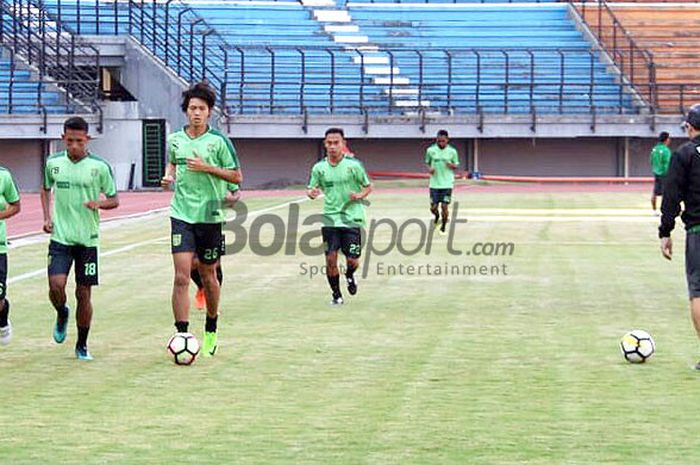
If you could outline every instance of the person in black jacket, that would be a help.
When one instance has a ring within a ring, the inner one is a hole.
[[[700,338],[700,103],[691,107],[683,124],[690,140],[679,147],[672,155],[664,189],[664,195],[661,208],[661,223],[659,227],[659,234],[661,250],[664,257],[671,261],[672,255],[672,246],[671,233],[675,225],[675,219],[680,212],[680,202],[684,202],[684,210],[681,217],[686,229],[685,265],[690,304],[691,316],[696,332]],[[700,361],[693,367],[700,371]]]

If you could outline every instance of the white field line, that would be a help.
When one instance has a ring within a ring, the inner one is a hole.
[[[125,246],[105,252],[100,254],[100,258],[114,255],[129,251],[142,246],[166,240],[170,237],[167,235],[156,238],[138,242]],[[297,199],[273,206],[253,211],[248,214],[248,217],[254,217],[264,213],[288,206],[294,203],[301,203],[309,200],[307,197]],[[40,269],[28,272],[9,278],[7,282],[10,284],[46,274],[46,267]]]

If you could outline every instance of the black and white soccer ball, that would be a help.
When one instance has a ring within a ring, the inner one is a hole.
[[[626,360],[631,363],[644,363],[655,353],[655,342],[649,333],[643,330],[634,330],[625,334],[620,341],[620,345],[621,351]]]
[[[190,333],[176,333],[168,340],[167,349],[169,355],[177,365],[191,365],[195,361],[200,350],[200,345],[195,336]]]

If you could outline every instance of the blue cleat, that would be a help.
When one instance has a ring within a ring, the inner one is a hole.
[[[84,361],[89,361],[93,360],[93,358],[86,347],[76,347],[75,350],[76,359]]]
[[[59,344],[64,342],[66,338],[68,321],[69,319],[70,309],[66,306],[65,308],[67,312],[65,319],[61,320],[57,313],[56,322],[53,331],[53,338],[55,342]]]

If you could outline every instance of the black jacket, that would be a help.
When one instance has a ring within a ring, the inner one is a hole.
[[[683,201],[685,206],[681,218],[685,225],[686,229],[700,224],[700,135],[692,140],[685,143],[674,152],[671,158],[668,172],[664,183],[663,198],[661,208],[662,215],[659,230],[659,238],[668,237],[675,226],[675,219],[680,211],[680,202]]]

